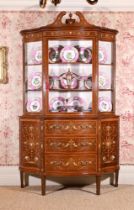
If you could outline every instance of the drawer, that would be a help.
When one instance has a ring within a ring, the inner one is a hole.
[[[77,172],[88,173],[95,172],[96,170],[96,159],[95,155],[83,155],[82,153],[78,155],[64,155],[54,154],[49,155],[47,154],[45,159],[46,169],[46,173],[51,172],[57,172],[59,175],[59,172],[70,172],[68,173]]]
[[[46,120],[45,123],[45,135],[61,135],[63,136],[67,134],[72,135],[83,135],[96,135],[97,129],[96,121],[86,120]]]
[[[96,152],[96,139],[92,137],[93,138],[83,137],[67,137],[69,138],[63,137],[47,137],[45,141],[45,144],[46,152],[91,152]]]

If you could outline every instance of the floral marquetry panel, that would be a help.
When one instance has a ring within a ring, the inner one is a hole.
[[[92,153],[96,152],[96,140],[95,138],[83,137],[67,137],[69,138],[61,137],[49,137],[47,138],[46,139],[46,147],[45,147],[47,152],[79,152],[88,152]]]
[[[77,156],[61,155],[56,154],[54,155],[47,155],[46,158],[46,169],[47,174],[52,174],[50,173],[55,171],[57,174],[64,173],[76,173],[77,170],[77,172],[86,173],[91,173],[96,171],[96,159],[95,155],[81,155]]]
[[[57,120],[59,121],[53,120],[47,120],[45,123],[45,133],[48,135],[63,135],[67,134],[76,135],[96,135],[97,129],[96,121],[90,120]]]
[[[21,163],[23,166],[27,166],[39,168],[41,165],[41,151],[42,147],[41,140],[41,133],[40,135],[41,129],[41,125],[40,121],[36,120],[28,121],[23,121],[23,120],[19,123],[21,123],[21,132],[20,136],[21,142],[21,154],[22,152],[21,159]]]
[[[117,164],[118,164],[118,160],[119,156],[118,151],[118,146],[119,142],[118,137],[118,121],[116,120],[109,120],[105,121],[105,120],[101,122],[101,167],[114,166]]]

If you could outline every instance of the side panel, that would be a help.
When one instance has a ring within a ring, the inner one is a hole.
[[[104,119],[100,121],[100,142],[101,147],[100,152],[100,166],[102,171],[109,168],[114,168],[114,169],[119,167],[119,122],[118,118],[112,119],[113,118],[109,119]]]
[[[20,119],[20,168],[29,168],[27,169],[33,171],[41,169],[42,164],[42,150],[43,146],[42,141],[41,130],[42,126],[41,125],[41,121],[37,119]]]

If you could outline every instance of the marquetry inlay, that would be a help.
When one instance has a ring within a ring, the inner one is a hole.
[[[40,138],[40,127],[39,123],[35,121],[36,122],[22,122],[22,140],[23,154],[22,161],[26,164],[31,164],[35,166],[38,166],[40,162],[40,153],[41,149]]]
[[[101,145],[102,160],[102,164],[106,164],[114,162],[117,160],[117,152],[118,136],[118,123],[116,121],[113,121],[109,122],[102,122],[101,133],[102,147]]]
[[[65,157],[65,159],[61,157],[61,158],[57,160],[53,158],[53,160],[49,160],[45,161],[48,163],[46,163],[48,167],[48,169],[51,168],[53,170],[78,170],[87,169],[91,167],[91,166],[96,167],[96,163],[95,159],[90,159],[86,158],[84,159],[80,158],[76,157],[78,158],[71,157],[67,159]]]
[[[59,151],[57,152],[68,151],[88,151],[86,152],[93,151],[93,153],[96,149],[96,139],[82,138],[83,137],[79,138],[63,138],[59,137],[61,138],[47,138],[46,141],[47,141],[46,144],[46,149],[49,151],[55,152]]]
[[[46,133],[57,134],[71,133],[74,134],[82,133],[85,134],[96,134],[96,121],[68,121],[62,120],[64,121],[47,121],[45,125],[45,129]]]
[[[101,39],[104,39],[111,40],[111,41],[115,39],[115,36],[113,34],[101,33],[100,36]]]

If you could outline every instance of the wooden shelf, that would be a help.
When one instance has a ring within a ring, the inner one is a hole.
[[[99,64],[99,66],[112,66],[114,64],[112,63],[110,64]]]
[[[34,92],[42,91],[42,89],[27,89],[24,91],[29,92],[27,91]]]
[[[68,91],[75,92],[91,92],[93,90],[91,89],[49,89],[49,91],[62,92],[70,92]]]
[[[113,89],[99,89],[99,91],[113,91]]]
[[[84,63],[80,62],[70,63],[61,63],[63,62],[55,63],[50,63],[49,61],[49,65],[57,65],[55,64],[60,65],[68,65],[66,64],[73,65],[92,65],[92,63]]]
[[[41,66],[42,64],[43,63],[39,64],[27,64],[26,62],[25,67],[28,66]]]

